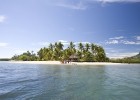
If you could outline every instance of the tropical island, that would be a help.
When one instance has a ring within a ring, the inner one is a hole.
[[[70,44],[66,47],[60,42],[55,42],[54,44],[50,43],[48,47],[44,47],[40,49],[37,53],[37,54],[32,51],[31,52],[29,51],[25,52],[22,54],[18,55],[14,55],[11,59],[11,60],[18,61],[60,61],[61,63],[78,62],[104,62],[121,63],[140,63],[140,53],[137,55],[132,57],[128,57],[120,59],[111,59],[107,57],[105,51],[103,47],[95,44],[93,43],[90,44],[88,43],[85,44],[79,43],[77,47],[74,43],[75,42],[70,42]]]
[[[109,58],[107,58],[104,50],[103,47],[100,46],[92,43],[93,44],[86,43],[85,45],[81,43],[78,44],[78,47],[75,46],[73,42],[70,42],[70,43],[67,48],[64,49],[64,45],[60,42],[55,42],[54,44],[50,43],[51,44],[47,47],[41,48],[37,53],[36,55],[33,51],[30,52],[28,51],[20,55],[15,55],[10,59],[18,61],[20,60],[21,61],[59,61],[64,62],[62,61],[67,61],[71,60],[69,61],[84,62],[104,62],[109,61]]]

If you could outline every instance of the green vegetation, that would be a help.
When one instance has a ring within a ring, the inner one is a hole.
[[[35,53],[32,52],[34,51],[29,52],[29,51],[26,52],[20,55],[14,55],[11,59],[11,60],[15,60],[28,61],[36,61],[38,58]]]
[[[10,61],[10,59],[8,58],[1,58],[0,61]]]
[[[104,50],[103,47],[96,45],[92,43],[93,44],[86,43],[85,45],[81,43],[78,44],[78,46],[77,48],[73,42],[70,42],[69,46],[68,47],[64,49],[64,45],[60,42],[55,42],[53,45],[52,43],[47,47],[42,48],[36,53],[38,54],[33,53],[33,51],[31,52],[28,51],[20,55],[16,55],[12,57],[12,60],[16,60],[29,61],[41,61],[58,60],[62,61],[65,60],[69,60],[70,56],[72,55],[76,55],[78,61],[97,62],[102,62],[109,61],[109,58],[107,58]]]
[[[77,57],[77,61],[84,62],[105,62],[122,63],[140,63],[140,53],[134,56],[130,57],[128,57],[120,59],[111,59],[107,58],[104,50],[103,47],[96,45],[92,43],[93,44],[86,43],[85,45],[81,43],[78,44],[78,47],[75,46],[73,42],[70,42],[69,46],[68,47],[64,49],[64,45],[60,42],[55,42],[54,44],[50,43],[51,44],[47,47],[41,48],[36,54],[32,51],[30,52],[28,51],[20,55],[16,55],[12,57],[12,60],[30,61],[49,61],[49,60],[53,61],[57,60],[62,61],[71,59],[70,58],[70,56],[74,55],[75,58],[75,56]],[[11,59],[9,59],[0,59],[2,61],[7,61]]]
[[[128,57],[120,59],[111,59],[107,58],[104,50],[103,47],[97,45],[92,43],[93,44],[86,43],[85,45],[81,43],[80,42],[76,48],[75,44],[72,42],[71,41],[68,47],[64,49],[64,45],[60,42],[55,42],[54,44],[50,43],[51,44],[47,47],[41,48],[36,54],[32,51],[30,52],[28,51],[20,55],[16,55],[12,57],[11,60],[16,60],[27,61],[53,61],[60,60],[58,61],[70,60],[71,55],[72,56],[75,57],[76,55],[76,61],[83,62],[105,62],[122,63],[140,63],[140,53],[134,56],[130,57]],[[10,60],[11,59],[0,59],[2,61],[6,61]]]

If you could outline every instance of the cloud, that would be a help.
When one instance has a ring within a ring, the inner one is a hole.
[[[68,41],[62,40],[58,40],[58,42],[65,43],[69,42]]]
[[[138,54],[137,50],[135,51],[127,51],[126,49],[118,48],[104,48],[106,52],[107,57],[112,58],[119,58],[130,57],[135,55]]]
[[[18,49],[20,50],[15,50],[15,54],[21,54],[27,52],[29,50],[24,50]]]
[[[50,43],[51,42],[40,42],[36,43],[32,43],[31,45],[36,46],[41,46],[48,47]],[[67,46],[65,47],[69,46],[70,42],[70,41],[63,40],[59,40],[56,42],[60,42],[65,46],[63,47]],[[82,43],[84,46],[86,43],[91,44],[90,42],[73,42],[75,46],[78,46],[79,43]],[[95,43],[95,44],[100,45],[100,44]],[[55,42],[51,43],[54,44],[55,44]]]
[[[140,41],[135,41],[123,40],[108,40],[110,41],[106,41],[105,44],[120,44],[133,45],[140,45]]]
[[[6,47],[8,44],[9,43],[0,43],[0,47]]]
[[[12,56],[16,54],[17,55],[19,55],[28,51],[32,52],[30,51],[32,51],[37,54],[37,52],[41,49],[39,48],[31,48],[33,47],[29,48],[16,48],[10,47],[12,48],[8,48],[12,51],[13,51],[13,52]]]
[[[114,3],[121,2],[119,3],[123,2],[127,2],[131,3],[140,2],[140,0],[97,0],[96,1],[99,1],[97,2],[108,3]],[[91,1],[95,1],[96,0],[94,0]]]
[[[37,46],[35,45],[43,46],[47,46],[51,43],[47,42],[39,42],[37,43],[33,43],[30,45]]]
[[[51,43],[47,42],[39,42],[38,45],[45,46],[47,46]]]
[[[0,15],[0,23],[3,23],[5,21],[6,17],[4,15]]]
[[[58,40],[58,42],[60,42],[65,46],[69,46],[70,42],[63,40]],[[92,44],[90,42],[73,42],[76,47],[77,45],[78,47],[79,43],[82,43],[84,45],[88,43],[88,44]]]
[[[121,40],[120,43],[125,44],[136,45],[140,45],[140,41],[131,41],[125,40]]]
[[[74,1],[66,0],[61,0],[57,1],[59,0],[54,0],[55,2],[55,6],[62,7],[75,10],[85,10],[90,7],[90,6],[95,4],[96,3],[101,3],[103,5],[109,3],[136,3],[140,2],[140,0],[78,0]]]
[[[69,45],[69,42],[65,40],[58,40],[58,42],[61,42],[65,47],[65,45]]]
[[[136,39],[139,40],[140,40],[140,36],[136,36]]]
[[[107,44],[118,44],[120,42],[117,40],[110,40],[105,42]]]
[[[118,36],[120,37],[109,38],[111,41],[112,39],[115,40],[113,39],[117,40],[125,38],[122,36]]]
[[[139,53],[137,52],[131,52],[119,53],[115,52],[117,53],[106,53],[108,57],[113,58],[121,58],[134,56],[135,55]]]
[[[109,48],[104,48],[106,52],[107,57],[112,58],[119,58],[130,57],[135,55],[139,53],[137,52],[127,52],[125,51],[127,50],[123,49]]]
[[[128,39],[128,38],[122,37],[124,36],[121,36],[117,37],[110,38],[104,43],[107,44],[119,44],[132,45],[140,45],[140,36],[136,36],[134,37],[136,38],[132,37]],[[131,39],[133,40],[130,41],[129,39]]]
[[[48,47],[50,44],[50,42],[40,42],[36,43],[32,43],[31,45],[36,46],[41,46]],[[60,42],[64,45],[68,45],[70,43],[68,41],[62,40],[58,40],[57,42]],[[51,44],[53,44],[56,42],[53,43]]]
[[[82,43],[84,45],[88,43],[88,44],[92,44],[89,42],[74,42],[75,45],[79,45],[77,44]]]
[[[63,3],[65,2],[61,3],[63,2],[57,4],[57,6],[66,8],[70,9],[79,10],[83,10],[87,9],[87,6],[81,1],[77,3]]]

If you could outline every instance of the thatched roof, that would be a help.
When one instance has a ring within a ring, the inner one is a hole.
[[[72,55],[68,58],[73,59],[77,59],[79,57],[75,54],[73,55]]]

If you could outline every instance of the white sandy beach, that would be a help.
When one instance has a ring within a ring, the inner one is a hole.
[[[123,63],[118,63],[104,62],[70,62],[72,63],[63,64],[59,61],[9,61],[9,63],[15,63],[28,64],[44,64],[57,65],[118,65]]]
[[[20,63],[23,64],[21,63],[26,64],[61,64],[61,62],[59,61],[9,61],[9,63]]]

